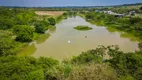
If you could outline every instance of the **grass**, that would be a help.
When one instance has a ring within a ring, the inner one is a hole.
[[[87,30],[92,30],[93,28],[88,26],[80,25],[75,27],[74,28],[74,29],[79,30],[84,30],[82,31]]]

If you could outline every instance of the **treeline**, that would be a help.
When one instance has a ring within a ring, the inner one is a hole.
[[[0,33],[0,79],[3,80],[141,80],[142,78],[142,53],[141,51],[137,51],[132,53],[127,53],[120,51],[118,47],[116,46],[110,46],[106,47],[102,46],[95,49],[84,52],[81,55],[73,57],[71,60],[65,60],[60,63],[58,61],[51,58],[39,57],[41,58],[27,57],[22,57],[16,56],[17,52],[20,50],[24,43],[28,43],[28,42],[33,40],[36,36],[42,34],[48,29],[53,26],[58,22],[62,20],[66,16],[70,14],[70,16],[77,14],[75,13],[65,13],[62,15],[56,18],[55,17],[51,17],[39,20],[35,15],[33,10],[21,9],[15,9],[1,8],[0,12],[1,18]],[[102,22],[98,24],[112,24],[115,19],[119,21],[120,20],[113,17],[111,15],[104,15],[100,16],[101,14],[96,15],[96,13],[90,13],[88,15],[86,14],[87,19],[94,20],[94,21],[99,20]],[[103,16],[103,18],[108,20],[111,22],[106,22],[101,18],[99,18]],[[139,24],[136,17],[136,20],[134,18],[135,24],[134,22],[133,27],[137,22]],[[7,21],[11,22],[14,24],[3,23]],[[23,21],[23,17],[27,19],[27,22]],[[125,18],[119,18],[122,19],[125,23]],[[127,31],[127,27],[123,27],[125,28],[123,29]],[[112,17],[113,18],[107,18],[108,16]],[[90,17],[90,15],[92,16],[94,17]],[[129,22],[129,17],[128,20]]]
[[[135,6],[142,5],[142,3],[136,3],[134,4],[125,4],[121,6]]]
[[[60,63],[56,60],[49,58],[39,57],[41,58],[26,57],[8,56],[4,56],[0,57],[0,79],[5,80],[141,80],[142,76],[142,52],[129,53],[125,53],[121,51],[118,50],[120,49],[116,46],[110,46],[106,47],[102,46],[90,51],[84,52],[81,55],[74,57],[70,60],[65,60]],[[110,56],[110,58],[105,58],[106,54]]]
[[[6,8],[1,7],[0,10],[0,29],[3,29],[4,30],[12,28],[14,25],[28,25],[34,21],[35,19],[34,20],[34,15],[35,15],[33,10],[27,9],[18,9],[12,8],[14,9]]]
[[[113,15],[105,14],[103,13],[92,12],[88,13],[82,13],[85,14],[86,21],[87,20],[91,22],[96,23],[96,24],[105,26],[114,28],[128,33],[132,34],[142,40],[142,35],[141,37],[142,33],[142,18],[140,17],[121,17]]]
[[[135,6],[130,6],[132,7],[126,6],[120,6],[122,7],[109,8],[106,9],[109,10],[110,10],[117,13],[128,14],[130,13],[128,12],[135,11],[135,13],[140,14],[142,14],[142,6],[137,6],[139,7]]]
[[[1,7],[0,10],[0,55],[7,55],[9,54],[14,55],[24,46],[30,42],[38,38],[40,34],[44,34],[48,29],[54,26],[55,26],[56,23],[60,21],[64,18],[66,17],[66,13],[58,17],[51,17],[49,16],[43,19],[38,19],[37,15],[35,14],[34,10],[30,9],[20,8],[7,8]]]

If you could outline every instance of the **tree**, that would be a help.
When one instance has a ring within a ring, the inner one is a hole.
[[[142,42],[138,44],[139,48],[142,49]]]
[[[11,54],[9,55],[15,54],[19,51],[20,45],[20,43],[14,41],[14,39],[12,39],[12,33],[8,31],[6,31],[0,30],[0,55],[7,55]]]
[[[49,18],[48,19],[48,20],[50,24],[51,25],[55,25],[56,24],[56,20],[52,17],[51,17]]]
[[[17,25],[13,27],[13,31],[16,35],[17,36],[16,40],[23,42],[27,42],[32,41],[32,40],[34,36],[34,28],[31,27],[26,25]]]
[[[86,17],[88,19],[92,19],[93,18],[92,14],[87,14]]]
[[[67,17],[65,16],[69,15],[67,13],[63,13],[63,16]]]
[[[2,17],[0,17],[1,18],[0,21],[0,29],[4,30],[9,29],[14,25],[14,20],[9,19]]]
[[[140,10],[142,10],[142,6],[141,5]]]
[[[31,57],[25,57],[9,56],[3,56],[1,57],[0,58],[0,79],[3,80],[45,80],[45,72],[51,68],[52,67],[53,67],[59,63],[57,62],[55,62],[57,61],[50,58],[44,58],[38,59]]]
[[[27,9],[19,9],[15,8],[11,9],[12,8],[6,8],[2,7],[1,9],[0,7],[0,29],[5,29],[3,30],[8,29],[9,29],[15,25],[15,24],[18,25],[27,25],[32,23],[35,19],[35,14],[33,10]]]
[[[38,33],[44,33],[46,30],[46,26],[42,23],[44,22],[39,21],[35,23],[35,31]]]
[[[116,50],[115,55],[113,55],[113,58],[109,60],[111,65],[116,71],[120,77],[123,76],[130,76],[128,75],[132,76],[135,80],[140,80],[142,78],[141,73],[142,75],[142,66],[141,68],[142,64],[142,59],[141,54],[133,53],[126,53],[118,51],[117,52]]]

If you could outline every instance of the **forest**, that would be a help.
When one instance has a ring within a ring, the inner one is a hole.
[[[82,52],[79,56],[75,56],[70,60],[67,59],[60,62],[57,60],[51,58],[43,57],[37,58],[29,56],[17,56],[18,52],[26,46],[30,42],[37,39],[39,36],[52,27],[53,27],[59,22],[62,20],[67,18],[67,16],[72,14],[72,13],[65,13],[62,15],[57,17],[53,17],[47,16],[46,18],[40,19],[40,16],[39,16],[34,13],[34,9],[30,8],[9,8],[1,7],[0,10],[0,80],[141,80],[142,78],[142,51],[129,52],[125,52],[121,51],[117,45],[107,46],[109,47],[99,46],[95,49],[89,50],[85,52]],[[124,17],[118,18],[112,15],[110,15],[102,13],[92,12],[86,13],[80,12],[79,14],[84,16],[84,17],[88,22],[109,27],[112,27],[125,32],[132,34],[142,40],[142,18],[138,17]],[[111,58],[105,58],[108,54]],[[77,13],[73,13],[75,16],[76,14]],[[138,45],[141,46],[141,44]]]

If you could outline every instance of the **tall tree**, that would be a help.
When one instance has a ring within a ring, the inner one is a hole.
[[[48,18],[48,22],[49,21],[51,25],[55,25],[56,23],[56,22],[55,18],[51,17],[52,18]]]
[[[0,55],[7,55],[11,54],[9,55],[13,54],[17,54],[15,53],[19,50],[20,46],[19,44],[21,43],[19,43],[14,41],[14,39],[12,37],[12,33],[8,31],[0,30]]]
[[[34,36],[34,28],[31,27],[26,25],[17,25],[13,27],[13,31],[17,36],[16,40],[23,42],[27,42],[32,41],[32,40]]]

